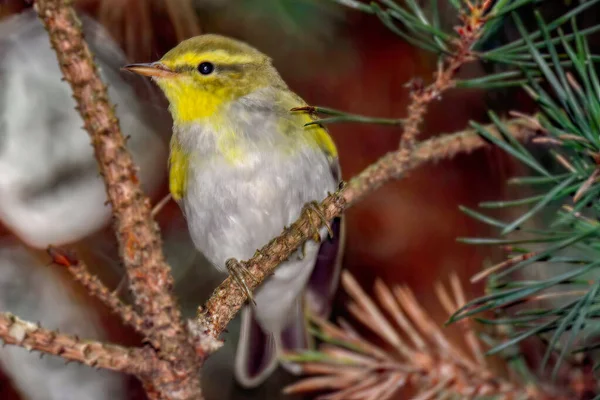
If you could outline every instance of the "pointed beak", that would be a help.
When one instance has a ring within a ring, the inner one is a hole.
[[[130,64],[122,67],[122,69],[139,74],[144,76],[164,78],[173,77],[178,74],[174,71],[170,70],[169,68],[162,64],[158,62],[152,63],[146,63]]]

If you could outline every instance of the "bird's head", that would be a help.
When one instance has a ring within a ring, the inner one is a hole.
[[[205,34],[184,41],[164,55],[159,61],[145,64],[130,64],[123,68],[129,71],[151,77],[162,90],[170,103],[170,109],[175,122],[183,123],[190,122],[211,116],[225,105],[258,89],[269,86],[285,86],[278,73],[271,63],[270,58],[256,49],[240,41],[214,34]]]

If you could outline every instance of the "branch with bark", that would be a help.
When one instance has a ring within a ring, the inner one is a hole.
[[[83,39],[80,23],[69,0],[45,0],[35,2],[35,8],[49,34],[50,42],[56,53],[61,71],[72,89],[77,108],[83,119],[85,129],[89,133],[114,217],[114,226],[119,244],[120,255],[126,270],[130,287],[143,319],[143,333],[156,349],[156,357],[171,364],[174,374],[168,377],[157,374],[153,383],[154,388],[166,398],[181,399],[202,398],[198,375],[201,357],[196,354],[181,316],[180,308],[172,292],[173,280],[170,268],[166,263],[162,251],[162,244],[157,225],[152,217],[149,199],[142,192],[134,163],[125,146],[125,139],[120,130],[113,106],[109,102],[106,87],[101,80],[89,49]]]
[[[24,321],[9,313],[0,313],[0,336],[5,344],[17,345],[31,351],[35,350],[45,353],[59,356],[70,361],[76,361],[89,366],[143,376],[149,373],[153,367],[148,361],[153,358],[148,354],[150,349],[141,349],[129,348],[87,340],[45,329],[35,323]]]
[[[152,214],[149,200],[141,190],[135,166],[127,149],[104,84],[100,80],[92,56],[82,36],[79,22],[69,0],[37,0],[35,7],[48,32],[65,80],[70,84],[86,130],[90,135],[114,217],[114,226],[121,255],[135,302],[135,310],[124,304],[95,277],[90,274],[84,264],[68,253],[57,249],[49,249],[54,262],[66,267],[89,292],[99,298],[144,336],[147,347],[127,348],[79,339],[47,330],[8,314],[0,314],[0,337],[4,342],[82,362],[86,364],[133,374],[141,379],[150,397],[160,399],[202,399],[199,378],[200,368],[205,358],[220,346],[219,336],[248,299],[232,278],[227,278],[215,291],[206,304],[198,310],[197,318],[185,324],[173,292],[173,277],[163,255],[160,234]],[[437,73],[434,83],[424,88],[413,88],[404,135],[399,149],[386,155],[353,178],[319,204],[320,210],[327,220],[331,220],[387,182],[404,177],[408,172],[426,163],[442,161],[463,153],[469,153],[492,145],[472,130],[446,135],[421,142],[416,141],[420,125],[430,103],[439,97],[443,91],[453,87],[453,79],[461,66],[472,59],[470,48],[478,33],[477,19],[467,19],[454,53]],[[254,277],[247,285],[253,290],[273,273],[274,269],[304,243],[323,222],[314,212],[300,218],[257,252],[252,259],[242,262]],[[527,118],[518,118],[507,122],[508,129],[516,139],[526,141],[542,130]],[[491,134],[501,137],[494,126],[489,126]]]
[[[99,278],[91,274],[86,265],[73,254],[65,250],[50,246],[47,251],[54,264],[65,267],[70,272],[74,279],[87,289],[88,293],[102,301],[112,312],[121,317],[122,321],[131,326],[140,334],[144,334],[144,319],[129,305],[122,302],[115,292],[111,291],[101,282]]]

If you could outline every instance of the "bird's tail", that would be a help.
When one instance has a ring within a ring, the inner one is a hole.
[[[262,329],[255,317],[255,310],[250,306],[245,306],[242,312],[241,329],[235,363],[235,373],[237,381],[244,387],[249,388],[255,387],[263,383],[273,372],[278,366],[281,355],[287,352],[296,351],[308,348],[309,340],[307,321],[304,316],[303,303],[299,298],[290,312],[287,326],[280,332],[270,333]],[[292,369],[285,368],[292,372],[296,372]],[[281,365],[287,368],[286,364]]]
[[[235,364],[235,374],[238,381],[241,385],[248,388],[255,387],[263,383],[277,367],[281,354],[311,348],[313,344],[309,335],[305,310],[312,315],[322,318],[327,318],[330,312],[332,300],[337,287],[341,266],[345,235],[343,218],[335,218],[331,225],[334,235],[332,240],[326,239],[320,246],[315,265],[307,282],[305,288],[294,302],[288,313],[287,324],[281,332],[268,332],[261,327],[256,318],[256,311],[250,306],[245,306],[242,312],[242,323]],[[293,364],[282,363],[282,366],[292,373],[296,373]]]

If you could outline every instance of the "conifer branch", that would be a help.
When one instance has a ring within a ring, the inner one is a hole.
[[[318,318],[313,318],[314,331],[317,338],[322,341],[319,350],[288,354],[284,359],[295,364],[303,378],[287,387],[284,391],[289,394],[304,394],[321,393],[318,400],[333,400],[352,399],[356,400],[401,398],[419,399],[442,398],[480,398],[538,400],[566,400],[574,397],[567,391],[527,387],[521,382],[513,382],[503,377],[491,368],[483,353],[483,346],[473,329],[471,321],[464,321],[460,328],[464,343],[449,341],[447,335],[420,304],[409,287],[398,285],[390,287],[378,278],[375,282],[372,297],[367,294],[349,272],[343,271],[342,276],[342,285],[351,298],[346,307],[359,324],[353,325],[342,319],[336,325]],[[450,291],[439,282],[435,287],[439,302],[449,314],[465,303],[465,296],[458,277],[453,273],[450,277]],[[358,332],[358,328],[375,335],[375,340],[368,340]],[[414,393],[408,398],[403,390],[410,387]]]
[[[173,281],[171,271],[164,258],[160,236],[152,215],[149,200],[142,192],[136,175],[137,171],[126,148],[124,139],[91,55],[84,41],[77,18],[68,0],[37,0],[35,6],[48,32],[64,76],[71,86],[77,106],[93,144],[115,219],[115,227],[122,257],[139,314],[123,305],[98,281],[87,272],[84,265],[67,258],[66,266],[90,291],[108,304],[146,335],[153,348],[129,349],[85,341],[84,351],[79,340],[64,338],[58,334],[21,321],[8,314],[0,315],[0,337],[7,343],[28,347],[102,367],[136,374],[143,382],[151,398],[170,399],[202,399],[198,376],[203,359],[221,345],[218,338],[246,301],[246,295],[231,278],[226,279],[215,291],[205,306],[199,309],[197,319],[184,324],[179,307],[172,293]],[[393,179],[397,179],[426,163],[447,160],[459,154],[472,152],[505,140],[507,133],[516,141],[525,142],[538,133],[547,131],[540,126],[532,126],[530,116],[484,127],[475,124],[473,129],[420,142],[416,140],[429,103],[438,97],[440,93],[454,86],[456,73],[461,66],[472,59],[471,49],[479,37],[490,1],[485,0],[464,17],[457,42],[432,25],[425,24],[418,29],[431,35],[421,44],[448,56],[432,85],[425,88],[414,86],[407,120],[391,120],[354,116],[357,121],[404,125],[405,133],[399,150],[386,155],[359,174],[320,204],[320,210],[327,220],[331,220],[375,190]],[[285,260],[311,236],[315,226],[321,226],[324,222],[313,212],[304,216],[243,263],[255,279],[247,285],[254,290]],[[384,384],[381,394],[392,393],[394,386],[406,371],[399,367]],[[391,19],[393,12],[365,6],[392,29],[396,28]],[[456,379],[440,379],[427,396],[456,384]],[[424,341],[412,329],[412,337],[417,346]],[[356,318],[372,319],[355,307]],[[398,352],[411,353],[410,347],[398,344]],[[449,297],[441,295],[447,307],[465,302],[448,302]],[[482,372],[472,368],[474,361],[462,361],[474,373]],[[590,187],[582,186],[579,194],[585,197]],[[483,363],[481,353],[475,352],[476,363]],[[93,350],[94,358],[89,360],[89,349]],[[449,52],[453,42],[457,53]],[[53,338],[60,338],[60,349]],[[137,368],[141,358],[145,367]],[[110,354],[102,353],[109,348]]]
[[[128,151],[112,106],[109,101],[106,88],[99,77],[92,55],[83,39],[81,25],[69,0],[37,0],[34,6],[49,35],[51,45],[56,52],[60,68],[66,81],[70,84],[78,110],[83,119],[85,128],[90,135],[113,213],[120,252],[128,277],[129,284],[144,321],[142,328],[151,343],[156,343],[157,357],[171,364],[170,374],[161,372],[154,375],[152,384],[166,399],[202,399],[198,375],[200,360],[189,338],[189,334],[181,316],[181,311],[172,291],[174,285],[170,267],[166,264],[162,250],[162,243],[157,226],[151,215],[150,202],[141,189],[136,168]]]
[[[348,208],[391,180],[401,178],[411,171],[425,164],[450,159],[459,154],[468,154],[493,144],[479,135],[476,130],[468,130],[459,133],[442,135],[417,144],[406,159],[402,149],[389,153],[354,177],[337,192],[329,196],[320,203],[321,213],[330,221],[341,214]],[[245,282],[252,291],[265,279],[270,276],[278,265],[285,260],[311,236],[315,226],[322,226],[323,222],[317,215],[302,216],[275,238],[259,250],[254,257],[241,263],[251,272],[254,282]],[[213,337],[217,339],[247,300],[246,294],[232,278],[228,278],[217,287],[206,304],[198,309],[198,323]],[[516,139],[524,142],[541,132],[533,128],[529,120],[524,117],[506,122],[509,131]],[[502,135],[493,124],[486,128],[500,141]]]
[[[43,328],[38,324],[22,320],[9,313],[0,313],[0,338],[4,344],[16,345],[32,351],[37,351],[58,356],[70,361],[76,361],[89,366],[143,376],[153,371],[152,358],[149,354],[150,349],[135,349],[83,339]]]
[[[462,14],[463,25],[456,28],[460,38],[455,39],[455,49],[447,59],[440,63],[433,83],[426,87],[413,87],[410,96],[410,103],[408,107],[408,116],[405,121],[400,147],[405,158],[415,145],[420,131],[420,125],[423,120],[429,104],[434,100],[440,98],[443,92],[455,86],[455,76],[463,65],[476,59],[472,51],[473,46],[481,36],[485,21],[484,16],[492,5],[492,0],[486,0],[473,6],[468,14]]]

